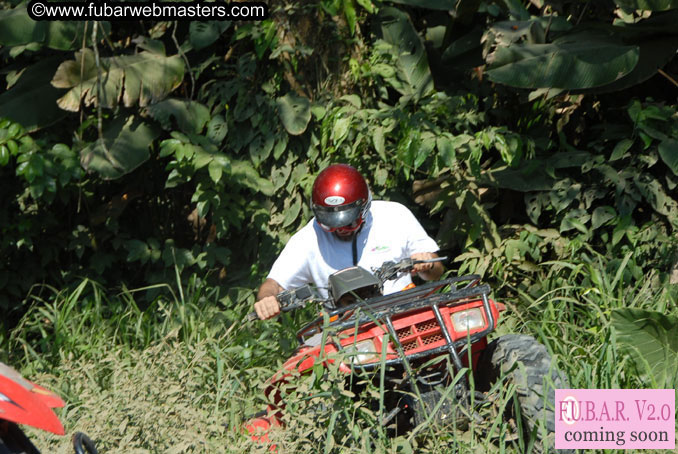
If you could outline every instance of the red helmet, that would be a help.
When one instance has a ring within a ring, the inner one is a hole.
[[[361,226],[364,221],[371,202],[371,195],[365,180],[359,172],[351,166],[344,164],[334,164],[323,170],[317,177],[314,183],[312,193],[312,209],[318,223],[325,231],[332,232],[347,233],[355,231]]]

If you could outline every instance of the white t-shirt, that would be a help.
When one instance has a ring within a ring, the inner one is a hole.
[[[306,284],[313,284],[319,288],[324,297],[327,297],[328,277],[335,272],[354,265],[353,260],[352,241],[343,241],[337,238],[335,234],[326,232],[313,219],[294,235],[293,235],[274,264],[268,276],[277,282],[285,289],[297,288]],[[358,265],[370,271],[388,261],[398,261],[408,257],[415,253],[430,252],[437,252],[439,248],[434,240],[430,238],[413,214],[403,205],[395,202],[373,201],[363,226],[357,235],[357,249]],[[384,295],[399,291],[412,282],[410,274],[406,273],[394,280],[384,283]]]

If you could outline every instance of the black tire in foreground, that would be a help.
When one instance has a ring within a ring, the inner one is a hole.
[[[526,444],[533,432],[537,435],[531,452],[536,454],[547,453],[570,453],[574,451],[554,450],[555,415],[554,411],[555,389],[569,388],[567,379],[552,364],[551,357],[544,346],[531,336],[525,335],[505,335],[492,341],[484,351],[474,372],[477,390],[488,391],[496,381],[501,379],[514,384],[519,405]],[[511,407],[509,417],[515,417],[515,409]]]
[[[40,452],[26,436],[19,426],[12,422],[4,420],[0,420],[0,454],[40,454]]]

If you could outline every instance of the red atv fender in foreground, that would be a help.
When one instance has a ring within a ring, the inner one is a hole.
[[[535,440],[535,452],[550,452],[553,447],[555,389],[567,387],[565,378],[551,366],[551,359],[543,345],[528,335],[504,335],[488,343],[487,336],[496,329],[498,319],[505,306],[489,298],[490,288],[475,275],[463,276],[432,282],[389,295],[381,295],[382,283],[410,270],[418,262],[407,259],[397,263],[387,262],[372,273],[359,267],[350,267],[329,277],[329,298],[322,298],[308,286],[284,292],[278,296],[282,312],[299,307],[310,301],[323,302],[327,313],[303,327],[297,334],[300,348],[267,383],[266,395],[271,399],[267,409],[252,417],[244,426],[254,441],[269,442],[268,429],[282,426],[282,415],[285,409],[284,385],[291,383],[300,374],[307,373],[319,365],[340,360],[339,370],[347,375],[384,366],[384,414],[381,424],[399,433],[407,432],[427,420],[435,408],[434,421],[445,424],[463,414],[480,419],[475,406],[484,401],[484,394],[497,380],[507,380],[516,386],[524,437],[542,436],[536,425],[545,427],[546,436]],[[467,380],[457,381],[452,391],[448,390],[456,373],[467,367],[472,370],[475,386],[473,393]],[[459,413],[459,404],[466,410]]]
[[[27,425],[59,435],[65,435],[64,427],[52,409],[64,407],[64,401],[54,393],[40,386],[25,379],[14,369],[0,362],[0,454],[24,453],[29,454],[39,454],[38,450],[22,431],[18,424]],[[77,433],[72,437],[76,454],[86,453],[97,454],[94,445],[88,437],[81,433]]]

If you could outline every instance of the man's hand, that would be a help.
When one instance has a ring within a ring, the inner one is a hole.
[[[262,320],[265,320],[277,316],[280,312],[280,306],[275,296],[267,296],[260,300],[255,303],[254,307],[258,317]]]
[[[420,263],[415,265],[411,274],[418,274],[423,280],[437,280],[442,274],[444,270],[441,262],[433,262],[429,263]],[[426,252],[422,253],[413,253],[410,258],[415,261],[418,260],[426,260],[433,259],[438,257],[437,253]]]
[[[277,316],[280,312],[280,305],[276,297],[280,293],[284,290],[274,279],[267,278],[261,286],[257,295],[258,301],[255,303],[254,308],[258,317],[262,320],[268,319]]]

